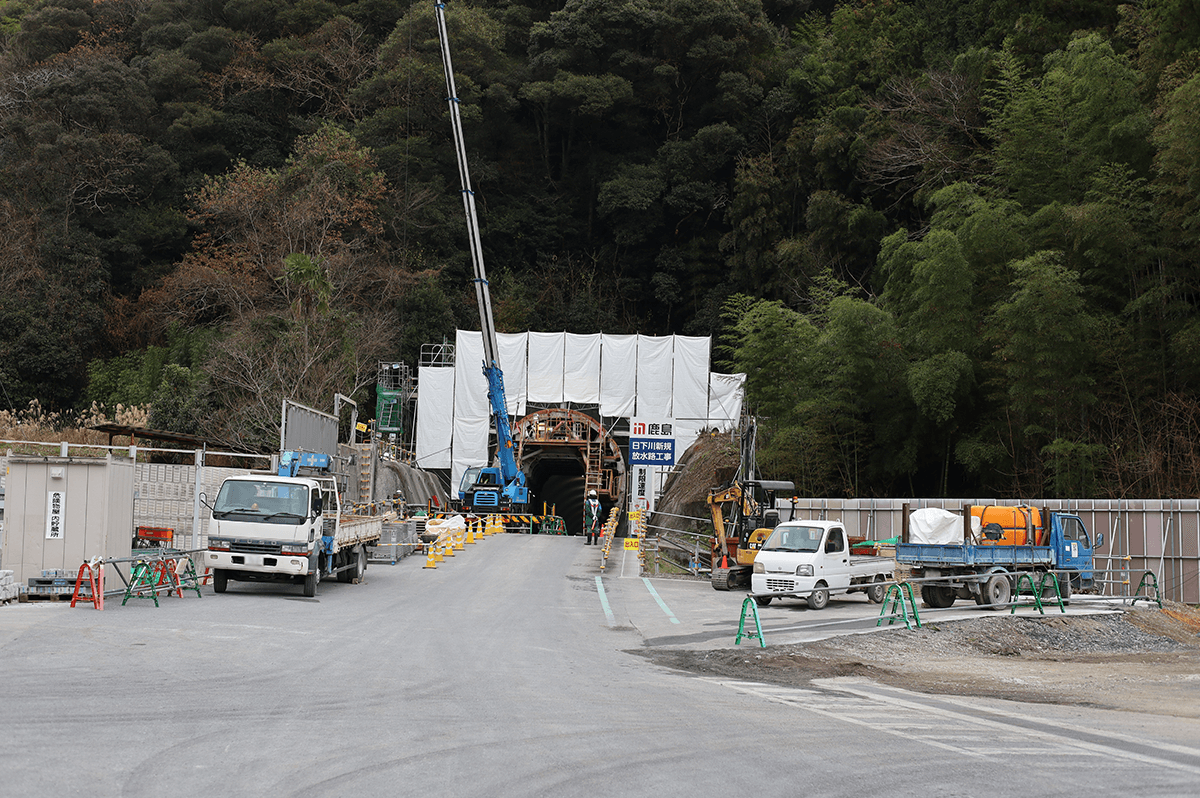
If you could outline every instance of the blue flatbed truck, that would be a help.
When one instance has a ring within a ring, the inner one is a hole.
[[[984,541],[958,544],[900,543],[896,546],[896,562],[912,569],[911,579],[921,580],[921,597],[929,607],[944,608],[952,606],[956,599],[973,598],[978,605],[996,608],[1008,605],[1018,576],[1027,572],[1038,585],[1042,573],[1054,571],[1061,597],[1068,599],[1074,589],[1083,590],[1094,586],[1093,551],[1103,545],[1103,533],[1093,540],[1082,520],[1076,515],[1057,512],[1043,512],[1040,517],[1048,520],[1048,530],[1041,530],[1039,537],[1045,537],[1046,545],[987,543],[988,537],[1000,537],[985,526],[982,530]],[[904,537],[908,537],[907,522]]]

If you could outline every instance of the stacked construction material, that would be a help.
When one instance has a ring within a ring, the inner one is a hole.
[[[27,595],[31,600],[49,600],[70,598],[73,593],[77,574],[65,569],[48,569],[41,572],[41,577],[29,577]]]
[[[13,571],[9,570],[2,570],[0,573],[0,604],[6,603],[17,599],[19,595],[19,587],[16,583],[13,575]]]

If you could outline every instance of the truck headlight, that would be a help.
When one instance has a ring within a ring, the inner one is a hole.
[[[810,564],[802,564],[797,567],[795,574],[802,577],[809,577],[813,576],[813,566]]]
[[[752,572],[756,574],[765,574],[765,568],[763,564],[757,561],[756,560],[753,564]]]
[[[308,553],[308,543],[294,543],[292,544],[283,544],[281,547],[281,554],[286,555],[303,555]]]

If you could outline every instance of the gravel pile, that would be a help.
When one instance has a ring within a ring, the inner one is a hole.
[[[973,620],[926,623],[923,629],[901,630],[890,633],[837,638],[807,647],[805,653],[816,658],[843,658],[850,654],[875,661],[917,661],[935,657],[941,658],[984,655],[1003,656],[1033,656],[1167,652],[1185,650],[1187,644],[1146,631],[1129,622],[1124,615],[1034,618],[1006,616]]]

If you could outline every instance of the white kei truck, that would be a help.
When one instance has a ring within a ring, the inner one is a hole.
[[[367,546],[380,540],[385,517],[342,515],[336,481],[328,476],[288,476],[265,473],[226,477],[211,508],[208,544],[202,564],[212,571],[215,593],[225,593],[229,581],[283,581],[303,584],[304,597],[314,597],[321,578],[336,575],[340,582],[360,583],[367,565]]]
[[[892,558],[851,554],[852,543],[841,521],[797,521],[780,523],[755,556],[751,581],[752,595],[759,606],[767,606],[773,598],[805,598],[810,609],[819,610],[827,606],[831,595],[863,591],[873,603],[883,602],[885,583],[892,580],[895,563]]]

